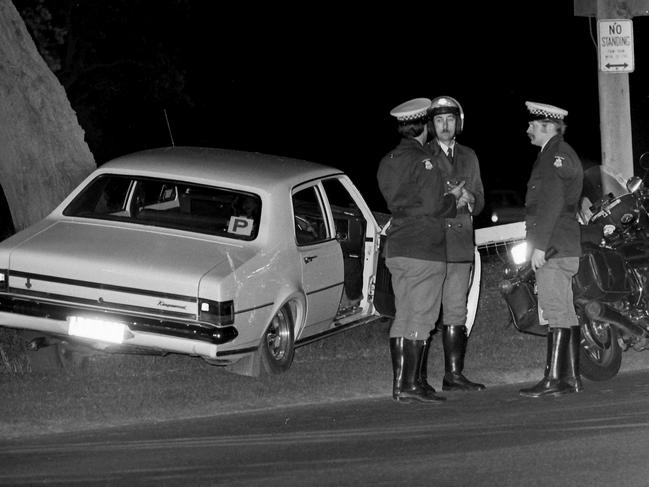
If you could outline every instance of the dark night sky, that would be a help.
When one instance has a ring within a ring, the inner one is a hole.
[[[599,160],[599,138],[596,33],[596,21],[574,16],[572,0],[550,0],[542,2],[422,2],[422,6],[400,2],[389,8],[338,7],[329,3],[309,3],[307,7],[281,10],[275,5],[262,10],[248,3],[226,9],[213,5],[221,2],[188,1],[185,17],[166,16],[163,9],[152,8],[139,28],[163,33],[168,42],[177,46],[186,74],[185,93],[194,104],[167,109],[176,145],[199,145],[265,152],[323,162],[344,169],[377,210],[383,205],[374,178],[381,157],[398,142],[390,109],[409,98],[451,95],[462,103],[466,116],[465,131],[460,140],[477,151],[486,188],[511,187],[523,190],[536,150],[526,137],[527,119],[523,102],[530,100],[557,105],[570,111],[566,138],[584,158]],[[649,18],[634,18],[636,72],[629,74],[635,154],[649,149],[649,55],[643,47],[649,46]],[[115,111],[122,119],[123,143],[112,144],[113,155],[170,143],[162,107],[142,109],[131,99],[127,110]],[[123,47],[122,56],[129,56],[129,47]]]
[[[575,17],[571,0],[530,2],[544,7],[535,9],[498,10],[493,2],[453,2],[454,8],[421,10],[365,11],[295,12],[302,20],[260,20],[250,22],[228,16],[219,21],[219,11],[201,12],[203,27],[199,27],[185,40],[192,64],[190,89],[194,91],[196,121],[205,126],[182,131],[176,138],[176,143],[191,142],[281,154],[325,162],[345,169],[366,196],[381,205],[374,176],[380,158],[397,142],[389,109],[410,98],[449,95],[460,100],[466,113],[466,129],[460,141],[476,149],[487,188],[506,186],[523,187],[536,151],[525,135],[527,124],[524,100],[533,100],[557,105],[569,110],[567,138],[585,158],[599,159],[597,52],[591,36],[596,37],[596,23],[584,17]],[[630,75],[632,102],[649,109],[647,86],[634,81],[647,73],[649,57],[642,50],[649,34],[648,18],[637,18],[634,24],[636,52],[636,72]]]

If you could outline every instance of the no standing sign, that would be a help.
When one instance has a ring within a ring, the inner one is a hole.
[[[615,19],[611,20],[598,20],[598,48],[600,65],[599,69],[603,72],[613,72],[628,73],[634,71],[633,24],[631,19]]]

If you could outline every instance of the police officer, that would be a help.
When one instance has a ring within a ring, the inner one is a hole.
[[[423,147],[428,135],[427,121],[431,100],[417,97],[396,107],[390,113],[397,121],[398,131],[402,138],[399,144],[381,160],[377,175],[378,184],[392,217],[387,233],[386,264],[392,275],[392,283],[395,294],[396,314],[390,330],[390,347],[393,369],[393,398],[397,401],[437,402],[445,399],[436,395],[433,387],[422,385],[421,368],[423,352],[426,341],[438,317],[442,286],[446,270],[446,257],[443,226],[445,216],[455,216],[457,201],[461,194],[461,185],[446,189],[441,170]]]
[[[566,110],[550,105],[533,102],[525,102],[531,118],[526,132],[532,144],[541,148],[533,167],[527,186],[526,203],[526,239],[531,250],[531,263],[536,275],[539,308],[548,324],[546,365],[543,378],[534,386],[521,390],[520,394],[527,397],[539,397],[547,395],[559,395],[582,390],[582,385],[579,370],[579,326],[573,302],[572,277],[577,273],[581,254],[580,229],[576,216],[583,183],[583,168],[578,155],[564,140]],[[548,256],[550,249],[557,254]]]
[[[442,384],[443,391],[476,391],[485,389],[484,385],[470,381],[463,374],[465,353],[468,339],[466,325],[468,292],[475,253],[474,235],[472,217],[480,213],[484,206],[484,192],[478,160],[474,151],[468,147],[457,142],[455,137],[462,132],[464,121],[464,112],[458,100],[448,96],[441,96],[432,100],[430,111],[429,134],[433,136],[426,146],[439,166],[447,184],[456,184],[461,181],[465,183],[458,203],[457,216],[445,220],[447,272],[443,287],[442,304],[442,337],[445,359],[445,372]],[[424,354],[427,356],[430,340],[428,340]]]

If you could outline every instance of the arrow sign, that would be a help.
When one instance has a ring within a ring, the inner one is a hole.
[[[611,72],[626,73],[634,71],[633,25],[631,19],[609,19],[609,20],[598,20],[598,49],[600,64],[600,70],[603,72]]]

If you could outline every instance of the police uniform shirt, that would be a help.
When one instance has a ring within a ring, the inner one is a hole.
[[[455,184],[464,181],[466,189],[474,196],[475,200],[470,211],[466,206],[458,209],[455,217],[446,219],[445,224],[447,256],[447,262],[474,262],[474,236],[472,216],[480,213],[484,206],[484,190],[477,155],[472,149],[455,141],[453,145],[453,161],[451,162],[445,153],[443,145],[437,138],[425,144],[433,158],[439,165],[445,180]]]
[[[534,249],[546,251],[553,246],[557,251],[557,257],[577,257],[581,256],[580,229],[576,216],[583,183],[583,170],[580,159],[570,145],[566,143],[561,135],[556,135],[549,140],[541,150],[534,164],[528,184],[525,203],[526,209],[526,225],[527,239]]]
[[[454,154],[449,154],[450,149],[451,150],[455,151],[455,143],[453,140],[453,144],[447,145],[442,142],[438,140],[437,141],[438,145],[440,146],[444,153],[451,161],[451,163],[454,156]]]
[[[455,216],[455,198],[451,195],[444,195],[445,188],[442,174],[437,164],[431,160],[430,155],[416,139],[404,138],[397,147],[382,159],[377,175],[380,190],[392,215],[392,222],[388,230],[387,257],[400,256],[435,261],[446,261],[443,224],[445,215]]]

